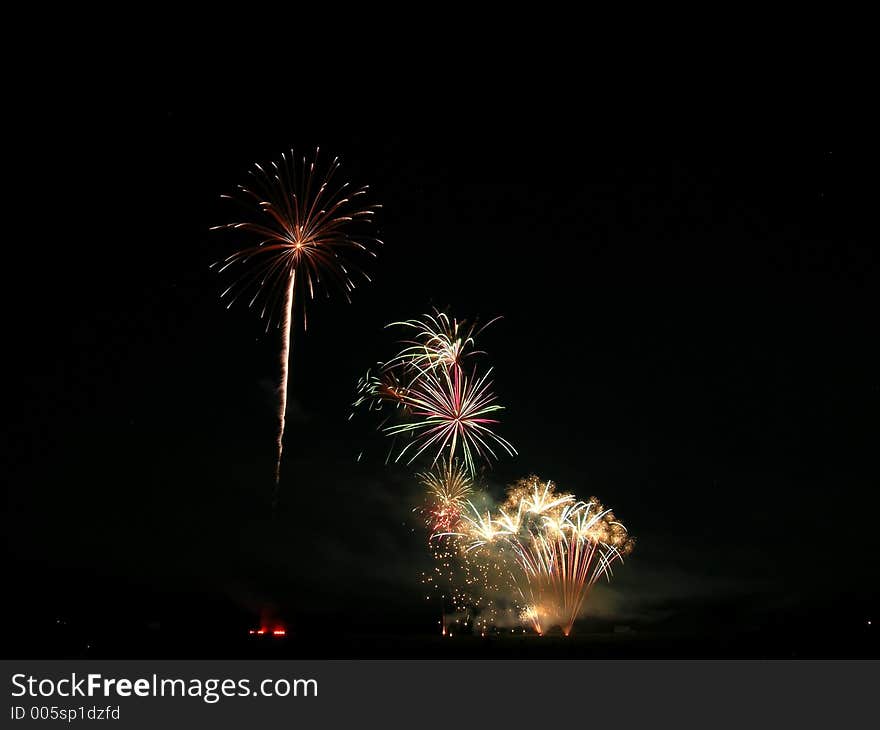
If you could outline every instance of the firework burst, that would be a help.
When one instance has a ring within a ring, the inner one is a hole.
[[[493,432],[491,427],[500,421],[492,416],[503,409],[496,401],[489,378],[491,369],[481,377],[475,371],[470,375],[464,374],[460,368],[455,367],[448,369],[424,370],[403,396],[402,402],[411,415],[411,420],[385,427],[385,432],[390,435],[408,434],[414,436],[397,455],[396,460],[407,458],[408,465],[428,450],[435,452],[434,463],[446,453],[452,458],[460,454],[470,473],[477,471],[475,457],[498,459],[496,449],[505,451],[512,456],[517,453],[509,442]]]
[[[401,343],[406,346],[387,365],[392,368],[399,364],[418,371],[440,367],[449,369],[455,367],[461,368],[466,357],[485,353],[476,349],[476,337],[487,327],[500,318],[496,318],[481,327],[475,323],[461,322],[436,309],[433,314],[425,314],[420,318],[391,323],[387,327],[402,327],[413,330],[412,338]]]
[[[488,576],[486,584],[507,586],[495,590],[496,605],[500,596],[519,606],[517,613],[520,621],[529,625],[540,635],[553,626],[559,626],[565,635],[569,635],[591,589],[600,578],[612,579],[612,565],[631,551],[634,543],[621,523],[593,497],[588,501],[579,501],[572,495],[557,493],[552,482],[531,477],[516,484],[510,489],[506,503],[494,513],[474,507],[459,522],[459,531],[450,537],[458,540],[464,560],[483,564],[483,575]]]
[[[417,476],[427,492],[427,505],[425,510],[428,526],[431,538],[437,534],[448,533],[457,528],[462,512],[466,505],[468,496],[473,492],[473,482],[465,466],[458,459],[447,460],[444,456],[432,471],[422,472]]]
[[[388,326],[404,326],[415,332],[411,338],[402,342],[403,349],[387,362],[379,364],[359,381],[354,408],[381,411],[385,405],[393,406],[379,425],[384,434],[406,441],[393,460],[411,464],[423,454],[432,454],[432,466],[442,459],[459,460],[472,476],[476,474],[478,461],[497,460],[502,451],[512,456],[516,454],[515,447],[492,430],[499,422],[496,416],[503,409],[492,390],[491,367],[481,376],[475,366],[465,369],[465,359],[485,353],[476,349],[475,337],[485,328],[455,319],[436,309],[434,313]]]
[[[282,154],[280,161],[253,165],[249,186],[238,186],[237,194],[221,196],[241,205],[242,216],[238,221],[216,226],[211,230],[228,230],[248,235],[254,242],[212,266],[221,272],[245,264],[245,271],[221,295],[231,305],[239,299],[247,300],[249,309],[258,305],[267,330],[276,323],[281,331],[279,398],[275,477],[276,491],[279,482],[286,414],[290,355],[295,315],[300,312],[304,330],[307,325],[307,303],[325,285],[336,285],[349,301],[358,279],[370,280],[368,276],[348,260],[351,254],[361,253],[373,256],[381,240],[358,233],[359,223],[371,221],[379,206],[364,202],[368,187],[353,189],[347,184],[334,181],[340,166],[338,157],[325,166],[320,165],[318,149],[310,162],[291,152]]]

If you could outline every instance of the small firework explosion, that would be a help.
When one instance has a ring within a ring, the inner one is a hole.
[[[322,170],[317,149],[311,162],[297,157],[292,150],[281,155],[281,160],[264,166],[256,163],[250,173],[253,182],[247,187],[238,185],[238,194],[221,196],[241,204],[244,213],[239,221],[216,226],[210,230],[229,230],[250,235],[255,242],[212,266],[222,273],[233,266],[247,264],[247,271],[220,295],[229,300],[227,307],[240,298],[247,300],[249,308],[261,301],[260,317],[267,321],[266,330],[275,322],[280,326],[282,337],[280,368],[277,450],[275,477],[276,490],[279,481],[286,413],[290,352],[295,313],[300,310],[304,329],[306,325],[306,297],[298,294],[305,286],[310,300],[325,281],[336,284],[349,302],[357,278],[370,279],[347,259],[352,252],[376,256],[374,248],[382,242],[358,232],[358,222],[370,222],[379,206],[363,203],[368,188],[350,189],[348,183],[334,184],[334,177],[340,166],[338,157]]]
[[[503,409],[492,390],[491,369],[481,376],[474,372],[469,376],[456,366],[449,369],[424,370],[405,393],[401,401],[412,417],[403,423],[385,427],[385,432],[390,435],[408,434],[414,437],[399,451],[396,461],[408,457],[406,463],[410,464],[427,451],[435,454],[434,463],[446,453],[452,458],[460,453],[471,474],[476,472],[475,456],[487,461],[499,458],[496,449],[502,449],[512,456],[516,453],[512,445],[492,431],[492,427],[499,422],[493,415]]]
[[[476,323],[470,324],[466,321],[461,322],[436,309],[433,314],[424,314],[421,318],[391,323],[388,327],[400,326],[414,330],[413,338],[402,342],[405,346],[398,355],[387,364],[392,367],[401,364],[419,371],[424,369],[461,367],[466,356],[486,354],[475,349],[476,343],[475,338],[487,327],[500,318],[496,318],[479,328]]]
[[[475,366],[466,371],[464,364],[465,358],[482,353],[475,349],[475,336],[483,330],[451,318],[444,313],[436,312],[417,319],[394,324],[415,329],[414,339],[404,341],[402,350],[386,363],[381,363],[359,381],[354,407],[378,411],[386,404],[394,407],[379,426],[386,435],[403,438],[404,444],[393,459],[411,464],[425,453],[432,456],[432,466],[442,459],[452,460],[458,457],[471,475],[476,474],[478,460],[487,461],[498,459],[501,451],[515,455],[514,447],[492,429],[499,422],[495,415],[502,410],[492,389],[491,368],[480,376]],[[395,415],[395,423],[387,423]]]
[[[457,527],[462,511],[467,503],[467,497],[473,492],[473,482],[466,468],[456,459],[448,461],[444,456],[432,470],[418,475],[420,481],[427,491],[427,505],[425,509],[427,524],[431,536],[452,531]]]

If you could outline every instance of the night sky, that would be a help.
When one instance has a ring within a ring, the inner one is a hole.
[[[830,139],[773,133],[640,134],[638,129],[592,124],[564,113],[529,117],[498,109],[442,123],[424,112],[394,120],[303,119],[299,111],[139,110],[71,114],[62,136],[46,115],[33,120],[30,165],[21,173],[31,234],[18,243],[7,271],[7,323],[16,344],[5,352],[16,373],[8,412],[7,611],[32,634],[60,619],[73,628],[41,651],[75,655],[90,636],[109,654],[126,654],[129,638],[154,631],[188,645],[195,627],[205,627],[221,647],[271,612],[296,632],[332,633],[342,655],[348,636],[394,636],[415,642],[434,631],[438,611],[426,603],[417,578],[429,559],[411,512],[420,494],[408,468],[383,464],[388,444],[364,416],[347,421],[357,378],[395,345],[384,324],[438,308],[481,321],[504,315],[482,335],[504,411],[499,430],[520,452],[495,464],[484,479],[497,496],[516,478],[536,473],[583,497],[595,494],[612,506],[639,542],[611,585],[597,590],[583,632],[629,627],[642,636],[685,636],[722,656],[744,636],[748,647],[779,639],[777,655],[876,653],[876,615],[880,350],[876,326],[879,278],[872,174],[857,151]],[[227,311],[218,299],[225,284],[207,267],[236,248],[236,238],[207,229],[231,219],[219,196],[243,181],[250,163],[316,146],[342,157],[344,174],[383,204],[378,234],[387,244],[351,306],[339,295],[310,307],[308,333],[295,333],[280,509],[270,516],[278,342],[244,306]]]

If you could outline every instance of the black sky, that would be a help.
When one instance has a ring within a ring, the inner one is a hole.
[[[273,604],[293,626],[307,617],[418,634],[432,623],[416,580],[426,559],[409,513],[417,493],[405,469],[383,466],[384,445],[363,419],[346,422],[356,378],[394,344],[382,325],[441,306],[462,317],[504,317],[483,335],[505,411],[499,430],[520,452],[487,475],[493,490],[531,472],[610,503],[640,541],[612,588],[596,596],[598,614],[612,624],[696,629],[704,635],[791,620],[833,631],[861,625],[876,608],[877,453],[880,357],[876,327],[878,277],[872,172],[856,150],[837,140],[755,132],[748,140],[717,131],[668,134],[582,122],[564,114],[528,118],[503,111],[466,115],[450,126],[424,113],[347,125],[291,111],[271,113],[152,109],[71,113],[63,120],[35,119],[22,185],[34,194],[25,207],[32,234],[12,257],[9,321],[15,344],[6,354],[18,366],[8,420],[11,451],[7,520],[11,582],[7,609],[26,620],[64,615],[226,624]],[[343,158],[345,172],[384,205],[379,232],[386,244],[369,287],[357,291],[351,307],[338,298],[311,307],[309,332],[295,340],[280,515],[268,518],[273,462],[273,396],[277,343],[246,310],[224,310],[210,263],[232,250],[235,241],[207,230],[230,215],[218,198],[242,179],[250,162],[317,145]],[[328,513],[346,530],[327,531]]]

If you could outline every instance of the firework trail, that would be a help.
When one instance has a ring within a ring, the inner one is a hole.
[[[459,457],[472,476],[476,473],[478,458],[487,461],[498,458],[501,450],[512,456],[516,454],[514,447],[492,429],[499,422],[495,415],[504,408],[497,403],[490,378],[491,368],[479,376],[476,366],[466,370],[465,359],[483,353],[475,349],[475,338],[483,329],[435,310],[435,314],[426,314],[421,318],[391,324],[415,330],[411,339],[402,341],[403,349],[387,362],[380,364],[359,381],[354,406],[379,411],[387,404],[394,408],[382,421],[380,428],[386,435],[409,438],[394,460],[410,464],[427,452],[433,454],[432,465],[445,458],[451,460]],[[386,425],[393,416],[398,416],[398,422]]]
[[[276,438],[276,460],[274,476],[276,488],[280,481],[280,471],[283,449],[283,439],[286,423],[286,419],[291,333],[295,287],[295,269],[290,276],[290,281],[285,292],[284,314],[281,327],[282,337],[280,364],[279,397],[279,426]]]
[[[362,202],[369,188],[350,189],[348,183],[336,184],[333,179],[340,166],[338,157],[322,168],[317,148],[313,159],[297,158],[292,150],[265,166],[256,163],[250,173],[252,180],[248,187],[238,186],[236,195],[220,196],[238,203],[243,211],[242,219],[214,227],[210,230],[230,230],[249,234],[255,242],[211,266],[221,273],[234,266],[247,264],[246,271],[224,291],[220,298],[228,298],[227,308],[240,298],[247,299],[249,309],[261,300],[260,317],[266,320],[266,331],[276,322],[281,330],[278,430],[276,439],[275,500],[279,483],[284,434],[292,335],[296,313],[301,312],[304,330],[307,326],[306,297],[299,292],[305,286],[310,301],[326,280],[340,288],[348,301],[359,277],[369,281],[369,276],[348,261],[347,254],[360,253],[376,256],[374,248],[383,242],[359,233],[359,224],[371,221],[379,206]]]

